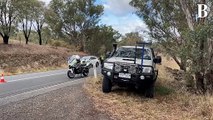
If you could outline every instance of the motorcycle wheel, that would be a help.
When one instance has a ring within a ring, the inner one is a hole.
[[[89,72],[90,71],[83,71],[82,75],[83,74],[86,78],[88,76]]]
[[[73,73],[69,70],[68,69],[67,76],[71,79],[73,79],[75,77],[75,73]]]

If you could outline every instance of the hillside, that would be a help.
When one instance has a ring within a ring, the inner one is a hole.
[[[67,59],[70,55],[74,54],[78,54],[83,55],[84,53],[73,52],[73,51],[67,48],[59,47],[55,47],[44,45],[42,45],[42,46],[30,43],[29,45],[21,44],[17,42],[12,42],[12,44],[6,45],[0,43],[0,70],[3,70],[6,75],[16,74],[28,72],[39,71],[43,71],[47,70],[52,69],[66,68]]]

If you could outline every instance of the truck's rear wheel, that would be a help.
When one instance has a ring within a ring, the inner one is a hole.
[[[112,86],[111,80],[105,77],[104,76],[102,86],[102,90],[104,93],[108,93],[111,92]]]

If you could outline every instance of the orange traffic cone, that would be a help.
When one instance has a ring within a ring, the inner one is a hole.
[[[3,73],[0,81],[0,83],[5,83],[6,82],[4,78],[4,77]]]

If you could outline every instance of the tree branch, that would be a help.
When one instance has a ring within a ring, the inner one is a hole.
[[[187,20],[188,26],[190,29],[190,30],[194,31],[194,26],[193,22],[192,15],[189,10],[186,3],[186,0],[180,0],[181,6],[183,11],[185,15]]]

